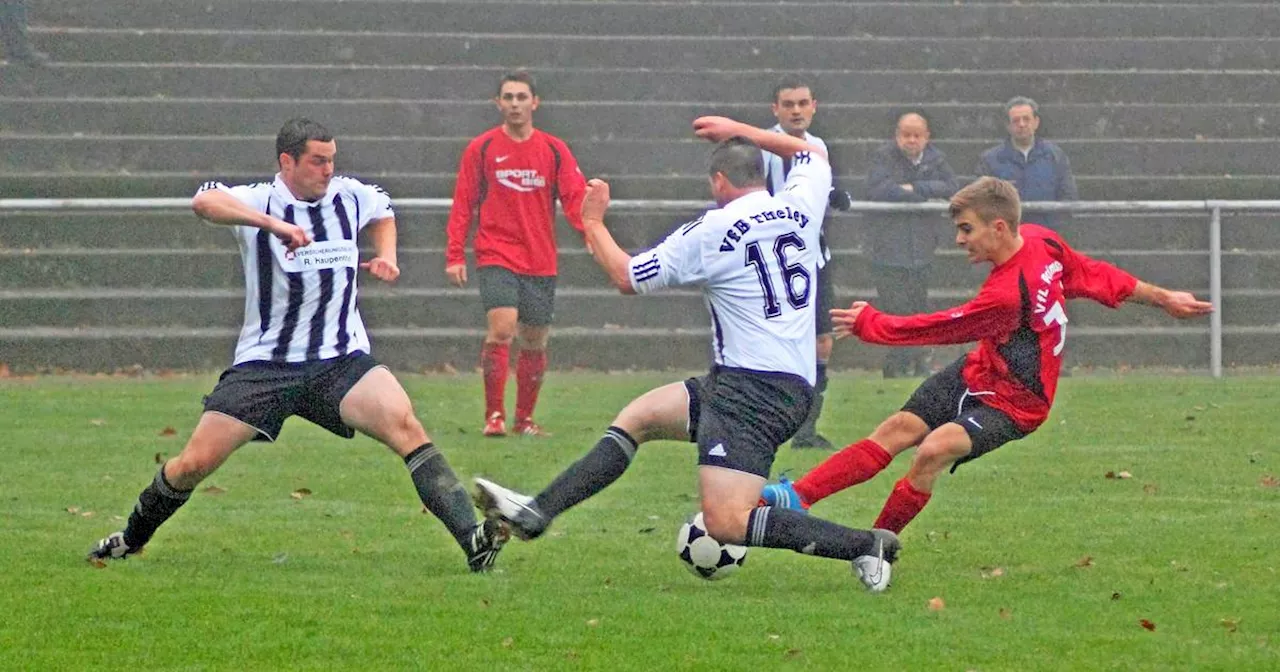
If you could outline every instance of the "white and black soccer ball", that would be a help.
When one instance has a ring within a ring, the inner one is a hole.
[[[722,544],[710,536],[706,530],[702,512],[698,513],[687,520],[679,529],[676,542],[676,552],[692,574],[707,580],[719,580],[735,574],[745,561],[747,548],[743,546],[728,544]]]

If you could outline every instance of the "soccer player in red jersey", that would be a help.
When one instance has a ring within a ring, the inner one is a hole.
[[[468,282],[464,246],[476,219],[479,223],[473,244],[479,289],[487,317],[487,331],[481,355],[485,392],[485,437],[506,435],[505,391],[511,342],[518,342],[515,433],[537,437],[546,434],[532,418],[547,363],[546,347],[553,315],[557,267],[555,201],[559,199],[569,224],[582,231],[581,208],[586,182],[573,155],[564,141],[534,127],[532,115],[540,103],[532,75],[518,71],[503,76],[495,99],[503,123],[473,139],[462,153],[447,231],[446,272],[454,286],[462,287]]]
[[[1021,208],[1016,188],[1007,181],[985,176],[954,194],[948,210],[957,229],[956,241],[972,263],[990,262],[993,268],[976,297],[963,305],[930,314],[899,316],[882,313],[864,301],[831,311],[837,337],[855,336],[866,342],[887,345],[940,345],[978,341],[978,347],[922,383],[901,410],[880,424],[869,437],[847,446],[795,482],[766,485],[762,498],[769,504],[803,508],[848,487],[872,478],[908,447],[918,446],[907,475],[896,483],[873,527],[900,532],[929,502],[937,477],[945,470],[974,459],[1036,430],[1046,420],[1055,394],[1067,331],[1066,299],[1087,298],[1113,308],[1126,301],[1156,306],[1175,318],[1189,318],[1210,314],[1213,305],[1185,292],[1168,290],[1142,281],[1116,267],[1073,250],[1056,232],[1041,226],[1020,222]]]

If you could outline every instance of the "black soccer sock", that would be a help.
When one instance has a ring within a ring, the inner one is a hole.
[[[465,551],[469,549],[469,536],[477,523],[471,500],[464,485],[459,481],[444,456],[433,443],[428,442],[407,455],[404,460],[423,505],[441,521]]]
[[[160,525],[169,519],[191,496],[191,490],[178,490],[168,483],[164,475],[163,464],[151,483],[140,493],[138,501],[129,517],[123,536],[125,544],[131,549],[138,549],[148,543]]]
[[[635,440],[624,430],[615,426],[610,426],[601,438],[589,452],[565,470],[535,498],[537,505],[548,520],[601,491],[622,475],[634,457],[637,447]]]
[[[851,561],[855,558],[870,553],[874,546],[875,539],[871,532],[845,527],[795,510],[775,507],[758,507],[750,513],[744,545],[788,549],[805,554]]]

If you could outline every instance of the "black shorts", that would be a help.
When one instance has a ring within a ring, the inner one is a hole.
[[[519,322],[531,326],[546,326],[552,323],[554,311],[556,276],[538,276],[522,275],[500,266],[483,266],[476,269],[477,281],[483,305],[486,312],[495,308],[516,307]]]
[[[777,447],[792,437],[807,416],[813,397],[813,388],[806,380],[791,374],[753,371],[716,366],[708,375],[686,379],[685,385],[689,395],[689,439],[698,445],[699,465],[723,467],[768,478]]]
[[[825,267],[818,269],[817,276],[816,303],[815,335],[819,336],[833,333],[830,310],[837,307],[835,303],[836,299],[832,278],[831,265],[834,261],[828,260]]]
[[[353,438],[354,430],[341,421],[339,408],[342,400],[352,387],[372,369],[382,366],[370,355],[362,351],[332,359],[295,363],[256,361],[235,365],[223,372],[212,392],[204,398],[204,411],[228,415],[256,429],[260,435],[253,440],[275,441],[286,418],[295,414],[343,438]]]
[[[990,393],[969,390],[962,377],[962,371],[967,354],[924,381],[901,409],[924,419],[931,431],[949,422],[960,424],[969,435],[972,445],[971,452],[956,462],[952,470],[960,464],[977,458],[1009,442],[1023,438],[1028,434],[1020,429],[1007,414],[984,404],[980,399]]]

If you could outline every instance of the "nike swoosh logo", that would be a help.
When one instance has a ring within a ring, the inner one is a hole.
[[[510,155],[505,155],[503,156],[495,157],[495,162],[497,163],[501,163],[505,161],[506,159],[510,158]]]
[[[985,429],[972,417],[968,417],[970,418],[966,418],[966,420],[975,426],[980,429]]]

